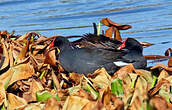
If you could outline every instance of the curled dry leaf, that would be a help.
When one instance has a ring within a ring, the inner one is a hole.
[[[57,52],[54,50],[50,50],[52,51],[48,51],[44,53],[45,58],[44,62],[45,64],[49,64],[54,67],[58,66],[56,64],[57,62],[55,54]]]
[[[76,96],[68,96],[68,97],[65,102],[62,110],[82,110],[82,109],[86,104],[90,102],[88,99],[83,98]]]
[[[159,96],[157,96],[153,97],[150,101],[151,106],[152,106],[157,110],[172,110],[172,104],[166,101],[163,97]]]
[[[33,79],[32,80],[32,81],[30,85],[29,91],[24,93],[23,96],[24,99],[28,102],[36,101],[36,92],[43,90],[44,90],[44,89],[41,83]]]
[[[59,100],[58,102],[56,98],[50,98],[46,101],[45,105],[46,104],[44,108],[44,110],[61,110],[62,108],[62,103],[59,102]]]
[[[6,30],[2,31],[0,31],[0,38],[6,37],[7,38],[11,37],[10,36],[10,33]]]
[[[154,66],[150,69],[163,68],[168,71],[172,72],[172,67],[167,67],[166,65],[162,64],[158,64]]]
[[[100,101],[91,101],[87,103],[82,109],[83,110],[106,110],[106,109]]]
[[[126,104],[129,104],[133,95],[134,89],[132,87],[133,81],[135,81],[138,75],[133,73],[132,73],[125,75],[125,76],[122,81],[123,81],[122,85],[123,87],[124,97],[123,95],[123,100],[125,108],[125,109],[129,106]]]
[[[1,44],[3,47],[3,56],[5,56],[5,59],[0,69],[0,73],[2,73],[6,71],[6,68],[8,68],[10,61],[9,60],[9,56],[7,48],[5,44],[6,43],[1,42]]]
[[[18,109],[27,105],[27,104],[26,100],[15,95],[11,93],[8,93],[8,98],[9,104],[7,109],[9,110],[13,110]]]
[[[106,31],[105,33],[105,37],[106,36],[110,38],[112,38],[113,32],[114,34],[114,38],[120,41],[122,41],[122,40],[119,30],[125,30],[131,28],[131,26],[129,25],[124,25],[118,24],[114,22],[107,18],[103,18],[100,22],[105,25],[109,27]]]
[[[52,73],[52,78],[55,85],[58,90],[61,90],[61,87],[58,79],[57,78],[57,77],[54,72],[53,70]]]
[[[10,66],[11,68],[14,64],[13,53],[12,54],[13,48],[12,44],[11,46],[10,44],[9,54]]]
[[[112,93],[109,87],[107,87],[107,88],[104,92],[102,98],[102,103],[103,103],[105,107],[110,104],[111,101],[111,97]]]
[[[43,110],[43,109],[45,105],[46,104],[42,104],[38,102],[39,103],[33,103],[26,105],[28,106],[23,107],[23,109],[21,109],[21,110],[25,109],[23,110]]]
[[[53,36],[45,38],[46,39],[40,39],[33,45],[38,45],[39,44],[47,41],[52,40],[57,37],[64,37],[60,35],[53,35]],[[49,43],[51,43],[50,41]]]
[[[114,34],[114,38],[120,41],[122,41],[122,40],[119,29],[115,27],[114,26],[115,33]]]
[[[170,57],[158,55],[144,55],[144,57],[148,60],[152,60],[161,59],[165,59]]]
[[[95,101],[95,100],[94,96],[90,93],[82,89],[80,89],[82,88],[78,86],[80,85],[76,86],[77,87],[75,91],[74,89],[72,95],[74,96],[78,96],[82,98],[87,99],[91,101]]]
[[[138,77],[137,81],[136,81],[134,93],[130,103],[131,105],[132,110],[136,109],[134,110],[136,110],[142,107],[146,110],[146,106],[147,107],[145,103],[147,103],[143,100],[147,100],[148,96],[147,97],[147,92],[148,90],[147,89],[148,85],[146,80],[142,77]]]
[[[23,47],[19,54],[18,59],[19,60],[23,60],[25,57],[27,53],[27,51],[29,47],[29,41],[27,39],[26,42],[25,46],[23,46]]]
[[[69,81],[72,82],[74,82],[75,86],[76,85],[80,84],[82,79],[83,79],[83,74],[71,73],[69,77]]]
[[[93,83],[94,81],[94,84],[100,88],[108,88],[106,87],[110,86],[111,82],[111,76],[106,72],[105,68],[99,68],[101,69],[97,69],[93,74],[93,75],[97,75],[95,76],[97,77],[90,79]]]
[[[162,70],[160,73],[160,75],[158,77],[158,82],[163,79],[167,78],[169,75],[167,71],[166,70]]]
[[[172,58],[171,56],[168,62],[168,67],[172,67]]]
[[[141,69],[135,69],[136,74],[140,75],[141,76],[146,80],[148,85],[148,89],[150,89],[152,84],[153,78],[152,80],[152,75],[150,71],[148,71]]]
[[[5,90],[4,85],[1,81],[0,84],[0,106],[2,106],[2,105],[6,99],[6,91]]]
[[[172,49],[170,48],[168,48],[165,52],[165,56],[172,56]]]
[[[26,64],[20,64],[13,67],[11,73],[12,71],[12,75],[13,74],[11,79],[8,85],[8,86],[19,80],[26,79],[34,75],[34,71],[33,66],[32,66],[28,63],[24,63]]]
[[[170,83],[169,81],[165,79],[162,79],[159,81],[158,82],[155,87],[156,88],[154,88],[150,91],[149,92],[149,96],[152,96],[156,94],[160,89],[163,84]]]
[[[105,32],[105,36],[110,37],[108,38],[112,38],[112,35],[114,31],[114,27],[112,27],[108,28]]]
[[[101,21],[101,23],[109,27],[113,26],[119,29],[119,30],[123,30],[130,29],[132,27],[129,25],[124,25],[118,24],[114,22],[107,18],[103,18]]]
[[[33,32],[29,32],[21,36],[17,39],[17,42],[19,42],[27,39],[28,37],[30,40],[32,35],[40,37],[39,36],[41,35],[39,33]]]
[[[135,70],[132,64],[130,64],[128,65],[123,67],[118,70],[115,74],[116,77],[116,74],[118,78],[122,80],[128,73],[132,73],[133,71],[134,70]]]
[[[5,89],[6,89],[9,82],[11,78],[13,73],[12,74],[12,69],[10,67],[10,69],[1,75],[0,76],[0,82],[3,83]]]

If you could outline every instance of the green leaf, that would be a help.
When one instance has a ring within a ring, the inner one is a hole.
[[[151,87],[152,89],[155,85],[157,80],[157,76],[153,75],[153,79]]]
[[[56,97],[57,101],[60,101],[60,99],[57,94]]]
[[[154,110],[154,108],[148,103],[147,102],[147,106],[146,110]]]
[[[98,27],[98,31],[97,35],[100,35],[101,23],[102,22],[99,22]]]
[[[11,40],[15,40],[17,38],[10,38]]]
[[[136,81],[137,77],[132,79],[131,88],[134,88]]]
[[[40,78],[41,79],[42,79],[45,73],[45,70],[41,73]]]
[[[38,102],[44,101],[48,99],[49,98],[53,97],[48,91],[44,91],[41,93],[36,92],[36,98]]]
[[[5,105],[1,106],[0,110],[6,110],[4,106]]]
[[[123,91],[122,87],[123,89],[122,84],[122,80],[121,80],[117,78],[118,79],[114,79],[111,85],[111,87],[112,93],[118,96],[123,96],[124,95]]]

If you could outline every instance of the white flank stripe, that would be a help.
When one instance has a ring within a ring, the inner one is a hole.
[[[121,67],[121,66],[125,66],[130,64],[131,63],[127,63],[120,61],[116,61],[118,62],[113,62],[114,64]]]

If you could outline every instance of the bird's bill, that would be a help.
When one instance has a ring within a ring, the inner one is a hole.
[[[50,48],[54,47],[54,44],[55,38],[54,38],[50,45],[47,47]]]
[[[125,44],[127,40],[126,38],[125,41],[116,49],[119,50],[123,49],[126,45]]]

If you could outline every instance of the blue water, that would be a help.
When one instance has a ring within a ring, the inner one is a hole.
[[[44,0],[0,0],[0,30],[7,30],[10,32],[15,29],[16,34],[23,34],[27,32],[32,32],[30,31],[38,32],[43,35],[48,37],[56,34],[65,36],[72,35],[81,35],[85,33],[93,33],[92,22],[98,23],[102,18],[107,17],[116,22],[120,24],[127,24],[132,25],[132,29],[127,30],[121,32],[123,38],[132,37],[136,38],[138,40],[152,43],[156,45],[144,49],[144,55],[155,54],[160,55],[164,55],[164,51],[169,48],[172,48],[172,0],[50,0],[52,1]],[[106,29],[108,28],[102,25],[101,29]]]

